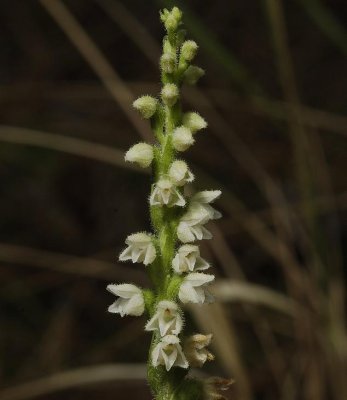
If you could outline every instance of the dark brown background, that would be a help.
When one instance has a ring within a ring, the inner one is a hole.
[[[233,299],[202,313],[189,315],[197,329],[214,329],[216,361],[205,369],[207,375],[233,376],[236,380],[230,399],[273,399],[342,400],[346,398],[346,342],[344,293],[346,270],[347,141],[346,90],[347,33],[344,27],[346,8],[345,0],[181,1],[186,6],[185,20],[188,31],[201,47],[197,62],[208,72],[196,91],[184,90],[184,107],[198,110],[209,121],[209,130],[198,135],[197,145],[184,155],[197,175],[197,188],[225,188],[225,193],[218,205],[225,217],[214,226],[215,241],[203,245],[203,255],[213,263],[215,275],[233,285],[226,290]],[[155,94],[159,91],[158,50],[163,33],[157,13],[166,1],[65,0],[21,1],[2,0],[0,18],[0,138],[1,218],[0,243],[0,374],[0,399],[24,399],[42,389],[41,399],[150,399],[145,381],[117,379],[110,364],[144,364],[150,337],[142,331],[145,319],[118,318],[105,312],[113,297],[105,291],[106,283],[128,281],[144,285],[148,284],[142,265],[117,265],[117,256],[128,233],[149,229],[147,205],[149,178],[118,163],[117,157],[149,130],[131,110],[132,98],[144,93]],[[277,297],[271,297],[268,304],[250,283],[266,288],[301,306],[291,316],[278,309]],[[87,369],[73,375],[71,388],[66,374],[78,368],[99,368],[100,380],[88,386]],[[50,387],[49,375],[63,381],[63,388]]]

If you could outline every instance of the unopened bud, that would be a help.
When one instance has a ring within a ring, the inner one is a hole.
[[[164,23],[165,27],[168,32],[172,32],[176,31],[181,22],[182,16],[182,12],[176,7],[174,7],[171,11],[166,14],[162,19]]]
[[[188,112],[183,115],[183,117],[182,122],[184,126],[191,130],[192,133],[194,134],[199,131],[199,130],[204,129],[207,127],[207,123],[203,117],[201,117],[198,113],[194,112]]]
[[[187,164],[183,161],[179,160],[175,160],[172,164],[169,170],[169,176],[174,184],[178,186],[182,186],[193,181],[194,180],[194,176],[188,168]]]
[[[172,139],[174,148],[178,151],[184,151],[188,149],[193,143],[194,145],[194,139],[191,132],[188,128],[182,126],[180,127],[179,127],[174,130]]]
[[[149,167],[152,162],[154,156],[153,151],[153,147],[150,145],[146,143],[138,143],[133,146],[126,152],[125,157],[125,161],[137,163],[140,167],[144,168]]]
[[[187,84],[191,85],[195,85],[199,79],[203,76],[204,76],[205,72],[202,68],[196,66],[192,66],[192,65],[188,67],[184,74],[184,80]]]
[[[197,43],[195,41],[189,40],[183,43],[181,50],[181,55],[183,58],[185,60],[189,62],[193,60],[197,53],[198,47]]]
[[[157,109],[158,104],[158,100],[155,98],[147,95],[141,97],[134,101],[133,106],[135,109],[139,111],[144,118],[148,119],[152,117],[155,113]]]
[[[172,107],[177,102],[179,95],[179,91],[178,87],[174,84],[170,83],[166,83],[161,92],[162,99],[165,104],[170,107]]]
[[[164,53],[166,54],[163,54],[160,60],[160,64],[163,71],[163,72],[168,73],[173,73],[175,69],[176,65],[176,58],[174,54],[168,53]]]

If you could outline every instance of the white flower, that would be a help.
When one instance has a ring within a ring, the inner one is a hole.
[[[207,123],[204,118],[199,115],[198,113],[194,112],[188,112],[183,115],[182,124],[186,127],[194,134],[200,130],[201,130],[207,127]]]
[[[178,186],[182,186],[186,184],[186,183],[190,183],[194,180],[194,176],[188,168],[187,164],[183,161],[179,160],[175,160],[170,167],[169,172],[169,176],[173,183]]]
[[[168,335],[163,337],[159,343],[155,346],[152,352],[152,363],[154,367],[161,365],[165,365],[166,370],[168,371],[174,366],[184,368],[188,368],[189,364],[182,350],[178,336]]]
[[[179,192],[171,180],[163,178],[161,178],[155,185],[150,197],[150,206],[161,205],[159,206],[165,205],[169,207],[178,206],[182,207],[185,206],[186,202],[183,196]]]
[[[213,220],[221,218],[222,214],[211,206],[208,204],[215,201],[221,195],[221,191],[219,190],[215,190],[213,191],[204,191],[198,192],[192,196],[191,201],[190,199],[191,208],[195,208],[196,210],[199,206],[200,207],[206,211],[209,216],[209,220]]]
[[[211,283],[215,279],[214,275],[212,275],[201,273],[189,273],[185,278],[179,289],[179,299],[184,303],[193,302],[191,303],[196,303],[213,302],[213,296],[206,290],[206,286]]]
[[[196,193],[191,199],[187,212],[182,217],[178,226],[177,231],[178,238],[184,243],[194,242],[196,240],[211,239],[212,235],[203,225],[210,221],[221,217],[221,213],[216,210],[209,204],[219,197],[222,192],[218,190],[216,191],[204,191]]]
[[[110,307],[109,305],[108,311],[112,313],[119,313],[123,317],[124,315],[139,316],[143,314],[144,310],[144,300],[142,292],[139,288],[134,285],[130,284],[121,284],[117,285],[113,284],[107,285],[107,290],[119,297]]]
[[[174,148],[178,151],[182,152],[187,150],[190,146],[194,144],[195,141],[193,137],[192,133],[189,129],[184,126],[180,126],[175,129],[172,135],[172,140]]]
[[[165,104],[170,107],[172,107],[177,102],[179,95],[179,90],[177,86],[175,84],[171,83],[167,83],[162,89],[161,94],[162,99]]]
[[[146,143],[138,143],[133,146],[126,152],[125,157],[125,161],[132,162],[134,162],[138,164],[143,168],[149,167],[152,162],[154,156],[153,151],[153,147],[150,145]]]
[[[182,331],[183,322],[182,318],[178,310],[177,304],[171,301],[163,300],[158,303],[156,312],[154,315],[146,325],[145,328],[146,331],[150,331],[159,330],[162,337],[168,334],[178,335]]]
[[[181,274],[185,272],[189,272],[200,271],[208,269],[210,266],[207,261],[200,257],[200,251],[198,246],[194,245],[188,245],[184,245],[179,248],[172,262],[172,266],[176,273]]]
[[[190,243],[196,240],[210,239],[213,237],[210,231],[205,228],[202,223],[196,222],[191,222],[181,221],[178,226],[177,231],[177,235],[179,240],[184,243]]]
[[[141,97],[134,101],[133,106],[135,109],[139,111],[144,118],[148,119],[152,117],[155,113],[157,109],[158,104],[158,100],[157,99],[147,95]]]
[[[128,236],[125,242],[128,246],[119,256],[119,260],[122,261],[132,260],[133,263],[142,262],[146,265],[151,264],[155,260],[156,256],[156,250],[152,240],[151,236],[143,232],[139,232]]]
[[[207,223],[211,218],[211,213],[204,206],[196,202],[194,202],[189,205],[187,212],[182,216],[177,229],[177,237],[184,243],[188,243],[196,241],[194,240],[211,239],[212,235],[203,225]]]
[[[185,340],[184,345],[184,352],[189,363],[190,367],[202,367],[205,362],[214,360],[214,355],[207,350],[207,346],[210,345],[212,338],[212,334],[207,335],[199,334],[194,334]]]

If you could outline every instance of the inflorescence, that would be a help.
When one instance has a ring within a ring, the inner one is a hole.
[[[150,121],[157,143],[153,145],[146,143],[135,144],[125,153],[125,160],[134,163],[143,168],[152,167],[153,181],[149,198],[150,211],[153,233],[141,232],[132,234],[125,240],[127,247],[120,253],[119,260],[145,264],[153,285],[153,290],[142,289],[132,284],[110,284],[106,288],[119,298],[108,308],[109,312],[124,315],[139,316],[146,312],[149,318],[144,330],[154,333],[149,358],[149,382],[157,399],[166,398],[163,393],[176,392],[172,385],[177,385],[177,379],[172,374],[178,368],[187,371],[179,375],[179,379],[187,381],[186,373],[190,367],[202,367],[206,361],[212,361],[214,357],[208,348],[212,339],[212,334],[185,334],[184,314],[181,304],[192,303],[207,303],[214,300],[207,287],[214,281],[214,275],[206,273],[211,265],[200,256],[199,246],[194,243],[203,239],[212,239],[212,234],[205,226],[209,221],[220,218],[221,214],[210,205],[222,194],[220,190],[200,191],[189,197],[185,193],[185,186],[195,180],[186,162],[180,159],[180,154],[186,151],[195,143],[196,134],[207,127],[206,121],[196,112],[182,112],[180,101],[180,89],[183,83],[193,85],[205,74],[202,69],[192,64],[198,50],[198,45],[193,40],[185,40],[185,32],[182,28],[182,12],[175,6],[171,11],[164,9],[160,16],[166,30],[166,35],[163,41],[163,53],[160,60],[162,87],[159,99],[148,95],[138,98],[132,105],[146,119]],[[205,382],[199,386],[205,394],[178,398],[224,398],[211,389],[214,384]]]

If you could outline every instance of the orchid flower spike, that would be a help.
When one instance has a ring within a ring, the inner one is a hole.
[[[121,284],[117,285],[113,284],[107,285],[107,290],[119,297],[107,310],[111,313],[118,313],[122,317],[126,315],[135,316],[139,316],[143,314],[144,310],[144,300],[142,290],[132,284]]]
[[[144,232],[140,232],[128,236],[125,242],[128,246],[125,250],[123,250],[119,257],[119,261],[126,261],[130,260],[134,263],[141,262],[147,265],[151,264],[155,260],[156,256],[156,250],[154,245],[152,236]]]
[[[167,371],[168,371],[175,366],[183,368],[188,368],[189,364],[183,352],[181,347],[179,337],[172,335],[168,335],[163,337],[160,341],[154,348],[152,352],[152,363],[155,368],[160,365],[164,365]]]
[[[145,329],[147,331],[154,331],[159,330],[161,337],[169,334],[175,335],[179,335],[182,329],[183,325],[183,321],[178,308],[177,304],[171,301],[163,300],[158,303],[156,310],[157,310],[153,317],[147,322]]]
[[[186,161],[180,159],[182,154],[190,148],[200,136],[195,134],[208,126],[206,120],[195,111],[184,112],[181,102],[181,94],[184,84],[194,85],[206,72],[192,63],[198,52],[198,43],[186,38],[186,32],[183,28],[182,13],[176,6],[170,10],[165,9],[159,14],[165,29],[162,54],[160,58],[161,89],[159,94],[140,96],[132,105],[150,125],[154,138],[153,143],[136,143],[125,153],[125,161],[134,163],[141,168],[151,167],[151,188],[149,198],[150,220],[153,233],[139,232],[130,235],[125,239],[126,247],[119,255],[119,260],[145,264],[152,289],[142,289],[132,284],[111,284],[106,288],[118,298],[108,307],[109,312],[124,315],[139,316],[146,312],[147,320],[145,330],[153,333],[150,346],[147,378],[153,395],[156,400],[179,398],[187,400],[200,399],[223,399],[217,389],[223,389],[223,381],[216,378],[205,382],[187,375],[189,367],[201,367],[205,362],[214,358],[208,349],[212,335],[195,334],[187,337],[192,328],[184,329],[184,304],[189,303],[201,304],[211,302],[213,298],[207,287],[215,280],[214,275],[202,272],[210,268],[210,264],[200,255],[200,249],[195,242],[204,239],[212,239],[212,234],[205,226],[209,221],[221,218],[221,213],[212,206],[222,193],[218,190],[204,190],[187,197],[191,188],[186,186],[194,181],[194,176]],[[188,370],[182,371],[174,366]]]

